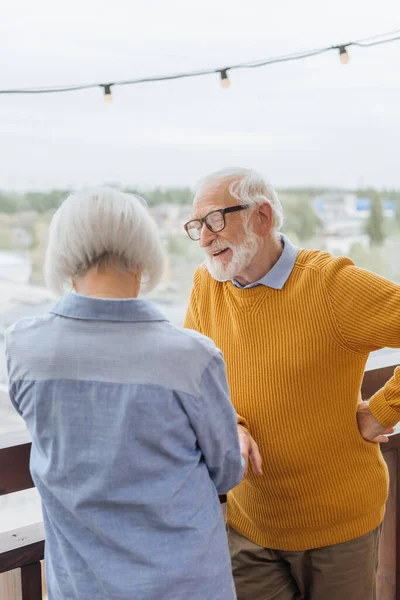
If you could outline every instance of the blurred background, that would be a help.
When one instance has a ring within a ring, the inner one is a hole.
[[[198,244],[185,237],[182,224],[190,217],[193,189],[198,178],[228,165],[257,168],[277,189],[285,211],[284,230],[296,245],[349,255],[357,264],[400,283],[400,78],[400,41],[369,47],[347,46],[347,61],[335,50],[302,60],[274,64],[261,68],[228,71],[230,87],[222,87],[220,74],[112,88],[112,102],[105,102],[104,88],[44,95],[0,94],[0,434],[22,429],[24,425],[8,401],[3,333],[8,326],[21,317],[42,314],[55,302],[43,283],[42,267],[50,218],[69,191],[88,185],[107,184],[143,194],[160,228],[168,259],[164,278],[151,297],[177,326],[182,322],[194,270],[203,258]],[[0,20],[0,90],[110,82],[198,70],[212,69],[336,45],[400,30],[399,0],[368,3],[362,0],[306,1],[224,0],[71,0],[62,4],[49,0],[2,0]],[[0,503],[0,532],[42,520],[36,489],[3,496]]]

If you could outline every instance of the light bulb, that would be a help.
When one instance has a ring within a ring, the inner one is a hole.
[[[225,89],[226,89],[230,87],[230,79],[229,81],[227,70],[222,70],[220,71],[221,81],[221,87]]]
[[[103,86],[104,90],[104,100],[106,104],[111,104],[113,100],[112,95],[111,88],[111,84],[108,84]]]
[[[345,46],[341,46],[339,47],[340,63],[344,65],[349,63],[350,57]]]

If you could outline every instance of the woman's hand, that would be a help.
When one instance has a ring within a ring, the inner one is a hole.
[[[257,444],[250,434],[248,430],[242,425],[238,425],[238,432],[241,455],[243,456],[245,463],[245,471],[244,478],[247,474],[249,461],[250,461],[252,468],[253,472],[258,476],[262,476],[262,458],[259,451]]]

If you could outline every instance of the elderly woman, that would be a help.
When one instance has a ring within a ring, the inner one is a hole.
[[[160,279],[164,258],[156,226],[140,198],[102,187],[69,196],[56,213],[51,223],[45,270],[47,284],[59,294],[69,289],[45,317],[23,319],[9,330],[6,337],[11,401],[26,423],[32,437],[31,473],[42,500],[46,537],[46,569],[49,600],[231,600],[235,598],[223,516],[217,497],[238,484],[244,474],[236,429],[236,414],[231,406],[222,355],[210,340],[195,332],[174,328],[149,301],[137,298],[141,286],[151,290]]]

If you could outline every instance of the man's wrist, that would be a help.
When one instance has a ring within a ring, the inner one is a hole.
[[[372,397],[368,404],[368,408],[370,412],[379,423],[383,427],[394,427],[399,421],[399,413],[391,407],[385,399],[385,395],[383,389],[381,389]]]
[[[245,425],[241,424],[239,424],[237,425],[238,431],[239,436],[241,434],[246,436],[251,434],[250,433],[248,429]]]
[[[238,427],[242,427],[248,431],[249,431],[249,425],[247,421],[247,420],[242,417],[239,417],[238,420],[238,424],[237,422]]]

